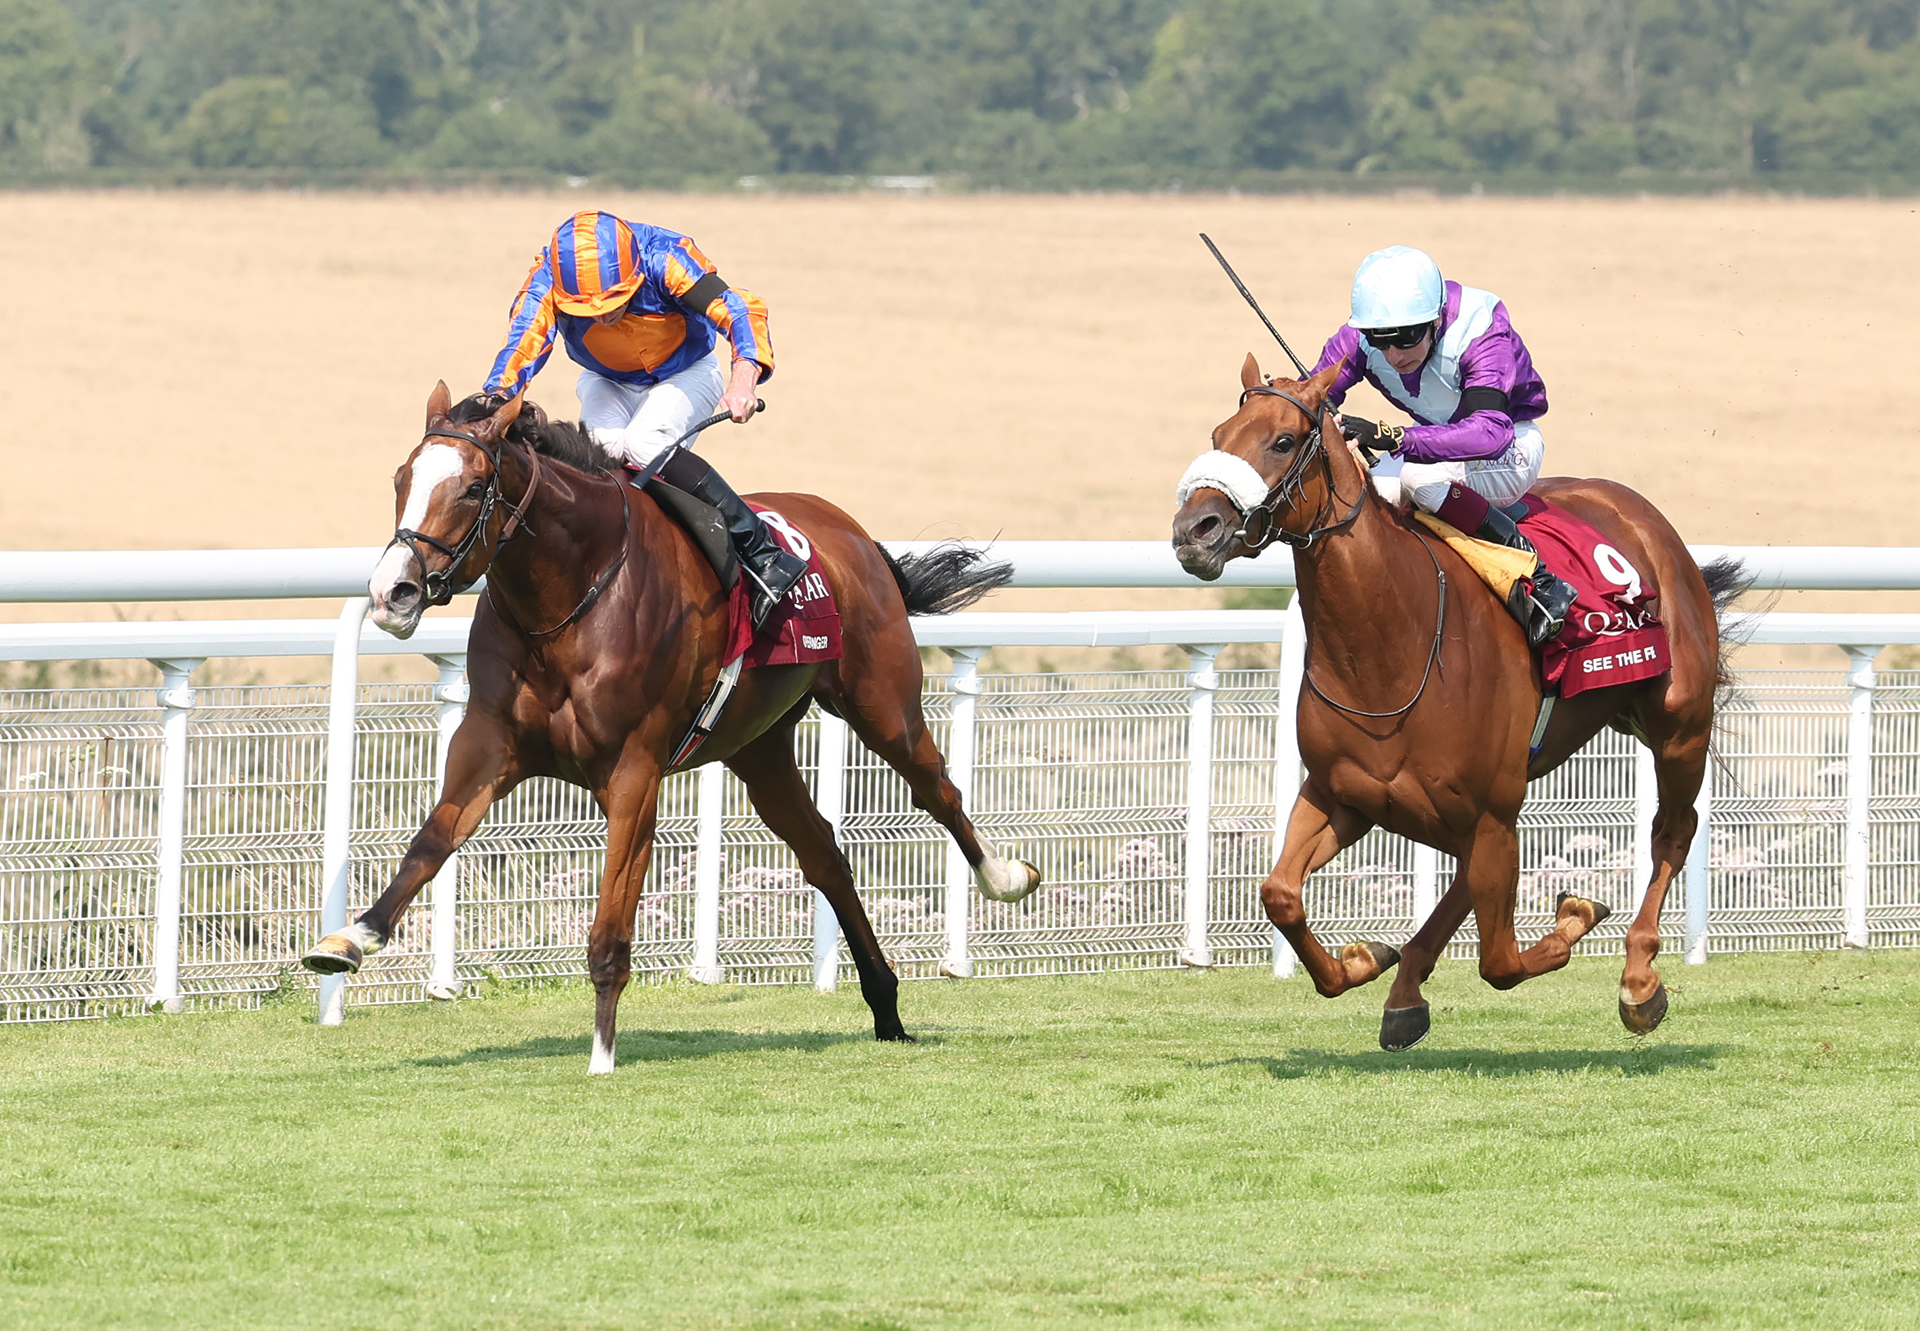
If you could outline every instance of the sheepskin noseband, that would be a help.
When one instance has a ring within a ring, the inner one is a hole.
[[[1184,505],[1194,492],[1203,488],[1214,489],[1227,496],[1241,513],[1245,514],[1263,501],[1271,488],[1252,465],[1236,455],[1217,449],[1211,449],[1197,457],[1180,479],[1176,494],[1176,505]]]

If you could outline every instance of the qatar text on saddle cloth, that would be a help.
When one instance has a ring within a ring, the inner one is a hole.
[[[1645,680],[1667,672],[1670,663],[1668,633],[1656,614],[1658,588],[1594,527],[1567,511],[1530,494],[1523,498],[1529,514],[1518,524],[1549,569],[1578,590],[1562,633],[1542,648],[1541,661],[1545,686],[1566,698],[1591,689]]]
[[[722,658],[723,667],[744,656],[743,669],[782,664],[804,664],[838,659],[842,654],[842,628],[839,613],[816,549],[806,535],[778,512],[750,502],[749,506],[761,515],[773,536],[796,555],[807,560],[808,570],[769,615],[756,638],[749,619],[749,576],[743,571],[731,592],[728,646]]]

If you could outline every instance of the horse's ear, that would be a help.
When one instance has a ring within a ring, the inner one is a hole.
[[[1307,386],[1313,390],[1318,400],[1324,401],[1340,371],[1341,363],[1336,360],[1305,381]]]
[[[1260,368],[1254,355],[1250,351],[1243,363],[1241,374],[1241,382],[1243,387],[1248,389],[1261,385],[1264,381]]]
[[[519,415],[525,402],[524,392],[510,399],[494,412],[480,428],[479,432],[482,437],[491,440],[502,438]]]
[[[452,402],[450,391],[444,380],[439,380],[428,400],[426,412],[429,427],[438,419],[446,417],[450,413]]]

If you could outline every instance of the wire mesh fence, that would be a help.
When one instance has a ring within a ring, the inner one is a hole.
[[[1022,904],[970,901],[966,934],[974,975],[1008,975],[1176,965],[1184,927],[1190,689],[1184,671],[980,676],[971,811],[986,840],[1041,867],[1046,885]],[[0,692],[0,1020],[68,1020],[144,1008],[153,985],[161,727],[151,689]],[[309,980],[296,957],[319,933],[327,690],[323,687],[201,688],[190,718],[179,981],[187,1006],[245,1005]],[[1842,943],[1849,685],[1845,671],[1746,672],[1723,716],[1713,777],[1709,913],[1713,950],[1827,947]],[[586,791],[535,779],[498,804],[460,855],[455,957],[462,978],[582,976],[603,861],[604,822]],[[1648,768],[1633,740],[1606,730],[1570,763],[1534,784],[1522,820],[1521,936],[1544,932],[1562,889],[1601,899],[1617,911],[1585,947],[1617,947],[1640,884],[1635,862]],[[1273,860],[1280,771],[1278,671],[1221,671],[1213,717],[1207,921],[1214,964],[1268,964],[1274,949],[1257,890]],[[891,771],[853,741],[846,754],[841,839],[882,945],[904,977],[934,975],[947,948],[947,841]],[[437,722],[431,685],[384,684],[360,689],[351,867],[355,913],[382,889],[433,802]],[[793,983],[812,978],[816,896],[729,775],[721,818],[718,964],[738,983]],[[1883,672],[1874,693],[1868,930],[1872,945],[1920,946],[1920,672]],[[1312,879],[1308,913],[1325,942],[1406,937],[1425,892],[1450,880],[1450,863],[1376,830]],[[698,858],[696,777],[689,772],[664,783],[655,849],[635,922],[635,977],[682,975],[693,959]],[[421,999],[434,938],[424,902],[347,988],[350,1003]],[[937,741],[945,746],[952,713],[948,679],[931,677],[923,701]],[[820,725],[809,717],[795,740],[809,781],[819,772]],[[1685,889],[1676,887],[1663,920],[1669,948],[1680,943]],[[1452,951],[1473,954],[1471,921]]]

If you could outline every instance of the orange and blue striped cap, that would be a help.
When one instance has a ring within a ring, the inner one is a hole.
[[[608,313],[630,299],[644,278],[638,241],[626,221],[602,210],[580,211],[558,228],[549,245],[554,300],[559,309],[566,314],[589,317]]]

